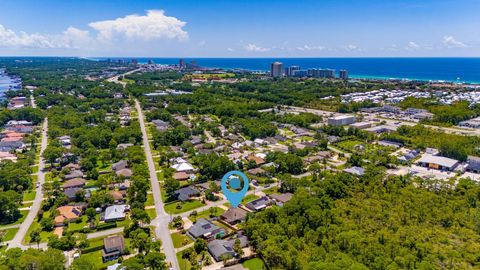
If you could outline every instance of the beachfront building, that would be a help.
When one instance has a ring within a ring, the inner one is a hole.
[[[284,73],[283,63],[279,62],[275,62],[271,64],[270,73],[271,77],[277,78],[279,77],[283,77]]]

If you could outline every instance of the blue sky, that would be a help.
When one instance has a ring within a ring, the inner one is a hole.
[[[480,18],[477,14],[480,9],[480,0],[428,0],[423,1],[403,0],[389,1],[381,0],[274,0],[241,1],[219,0],[147,0],[143,1],[99,0],[66,1],[54,0],[0,0],[0,55],[132,56],[167,57],[301,57],[398,56],[480,56]]]

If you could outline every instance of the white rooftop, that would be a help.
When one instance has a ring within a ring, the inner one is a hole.
[[[449,158],[440,156],[434,156],[430,154],[425,154],[417,161],[420,163],[431,163],[441,165],[441,166],[450,168],[456,165],[459,161],[454,159]]]

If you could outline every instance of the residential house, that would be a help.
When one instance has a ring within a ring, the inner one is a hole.
[[[3,152],[10,152],[14,150],[21,149],[22,149],[26,146],[25,145],[22,140],[18,140],[16,139],[12,140],[12,139],[5,140],[5,138],[0,141],[0,151]]]
[[[247,170],[247,173],[253,175],[258,176],[262,176],[267,174],[267,173],[264,169],[260,168],[254,168]]]
[[[33,131],[33,127],[28,126],[24,125],[16,125],[14,126],[10,126],[6,128],[8,130],[15,131],[15,132],[31,134]]]
[[[74,221],[79,218],[82,214],[82,210],[79,207],[68,205],[65,206],[57,207],[56,211],[60,213],[54,218],[55,226],[63,226],[70,222]]]
[[[118,144],[116,148],[116,150],[124,150],[128,148],[133,146],[133,144],[131,143],[121,143],[123,144]]]
[[[385,140],[381,140],[376,143],[379,145],[389,147],[396,148],[400,148],[404,145],[402,143],[391,141]]]
[[[265,159],[256,155],[249,155],[247,158],[248,161],[254,161],[257,166],[260,165],[265,164]]]
[[[186,201],[190,200],[191,197],[198,196],[200,193],[197,189],[191,186],[187,186],[179,189],[176,191],[175,191],[174,195],[178,200],[182,201]]]
[[[17,161],[17,157],[16,155],[9,152],[0,152],[0,161],[9,160],[15,162]]]
[[[290,201],[293,196],[293,194],[291,193],[283,193],[279,194],[275,193],[276,194],[272,194],[268,196],[273,200],[275,204],[279,206],[283,206],[286,202]]]
[[[173,178],[176,180],[181,181],[188,180],[190,177],[190,175],[185,172],[181,171],[183,172],[177,172],[173,174]]]
[[[6,125],[7,127],[21,125],[29,126],[33,125],[33,123],[29,121],[23,120],[12,120],[8,121]]]
[[[125,219],[126,214],[124,213],[129,210],[128,206],[124,204],[121,205],[113,205],[106,208],[104,213],[102,213],[101,218],[101,220],[103,220],[106,222],[121,220]]]
[[[269,198],[265,196],[248,203],[245,205],[249,210],[254,211],[258,211],[264,209],[272,204]]]
[[[158,131],[163,132],[161,131],[165,131],[171,126],[168,123],[162,120],[153,120],[152,122],[155,126]]]
[[[183,162],[181,163],[177,163],[171,166],[171,168],[175,169],[178,172],[193,173],[195,170],[193,166],[189,163],[187,162]]]
[[[125,201],[126,194],[125,191],[112,190],[108,192],[113,198],[114,199],[114,203],[117,204],[124,203]]]
[[[112,170],[115,171],[116,171],[128,168],[128,164],[126,160],[121,160],[117,162],[112,165]]]
[[[83,172],[79,170],[74,170],[72,171],[63,177],[67,180],[77,178],[83,178],[84,176]]]
[[[355,166],[353,167],[347,168],[342,171],[353,175],[361,176],[364,175],[365,171],[364,168],[359,167]]]
[[[125,241],[123,236],[121,235],[115,235],[111,236],[107,236],[107,237],[103,239],[104,245],[104,247],[102,251],[102,258],[103,262],[114,260],[120,257],[124,253],[125,249]]]
[[[244,221],[246,218],[248,212],[242,209],[243,208],[231,208],[224,212],[220,217],[222,220],[231,225],[234,225]]]
[[[132,170],[128,169],[129,168],[126,168],[118,170],[115,172],[118,177],[129,178],[133,175],[133,174]]]
[[[86,180],[81,178],[72,178],[74,179],[70,179],[64,182],[63,187],[64,189],[75,188],[80,188],[84,186],[86,182]]]
[[[240,236],[240,237],[227,240],[217,239],[212,241],[207,244],[208,251],[217,262],[222,261],[223,257],[226,256],[234,257],[238,257],[238,255],[234,250],[235,241],[239,240],[240,242],[240,247],[243,248],[248,246],[248,240],[246,236]]]
[[[90,190],[81,188],[82,187],[72,187],[74,188],[70,188],[64,189],[64,193],[70,202],[77,201],[78,196],[83,193],[83,194],[86,199],[90,198],[91,195]]]
[[[71,137],[67,135],[63,135],[65,136],[58,137],[58,139],[60,142],[62,146],[67,147],[67,148],[71,146]]]
[[[200,218],[199,220],[188,229],[187,235],[194,239],[202,238],[208,240],[212,240],[214,239],[223,237],[226,233],[226,232],[223,228],[219,227],[208,220],[204,219],[205,218]]]

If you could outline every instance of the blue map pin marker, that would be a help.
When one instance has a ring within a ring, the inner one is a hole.
[[[234,171],[227,172],[222,178],[221,183],[221,187],[224,194],[234,208],[238,207],[249,188],[249,181],[245,174],[239,171]],[[232,189],[239,189],[241,186],[241,181],[239,178],[240,176],[243,180],[244,184],[242,189],[236,192],[230,190],[227,185],[227,181]]]

